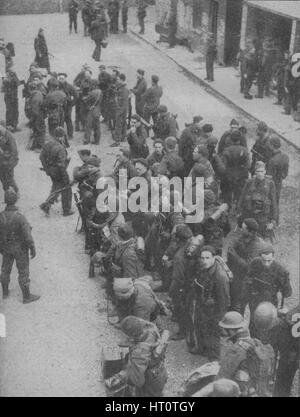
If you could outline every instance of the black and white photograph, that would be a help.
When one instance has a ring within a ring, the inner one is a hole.
[[[199,397],[300,397],[300,25],[300,0],[0,0],[0,397],[102,397],[104,412],[185,412],[197,414],[202,406]]]

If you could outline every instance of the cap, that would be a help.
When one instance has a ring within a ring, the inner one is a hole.
[[[251,218],[247,218],[243,220],[243,223],[246,225],[249,232],[258,232],[259,228],[258,224],[255,219]]]
[[[270,145],[272,145],[275,149],[279,149],[281,146],[281,142],[279,138],[280,137],[278,137],[274,135],[273,134],[270,138]]]
[[[146,159],[142,158],[139,158],[134,160],[134,165],[136,165],[138,163],[142,164],[142,165],[148,169],[149,167],[148,161]]]
[[[168,112],[168,109],[166,105],[160,105],[157,110],[158,110],[159,113],[164,113]]]
[[[203,132],[205,133],[209,133],[213,131],[213,126],[210,124],[204,124],[202,128]]]
[[[215,248],[209,245],[205,245],[207,246],[203,246],[200,251],[200,256],[203,252],[207,251],[205,252],[209,252],[214,256],[216,255],[216,251]]]
[[[132,238],[134,233],[132,228],[128,223],[124,223],[126,224],[119,226],[118,231],[119,236],[122,240],[126,241]]]
[[[165,139],[165,145],[166,149],[170,150],[174,150],[176,147],[177,143],[177,139],[174,137],[169,137]]]
[[[144,76],[145,72],[144,70],[140,69],[138,69],[137,72],[139,74],[143,76]]]
[[[132,278],[114,278],[113,290],[117,298],[123,300],[127,300],[131,297],[134,292],[135,289]]]
[[[66,135],[66,131],[60,126],[59,126],[55,128],[54,132],[54,136],[57,137],[65,137]]]
[[[266,166],[264,162],[262,161],[257,161],[255,165],[255,170],[264,168],[265,170],[266,168]]]
[[[154,83],[158,83],[159,79],[160,78],[156,75],[152,75],[152,77],[151,78]]]
[[[233,311],[229,311],[231,312],[227,312],[223,318],[219,323],[219,327],[226,329],[238,329],[243,328],[246,324],[243,317],[240,313]]]
[[[138,338],[142,333],[146,323],[144,320],[134,316],[127,316],[126,318],[122,320],[120,327],[120,328],[128,337],[133,338]]]
[[[207,147],[209,147],[216,146],[218,143],[218,139],[216,137],[212,136],[208,138],[207,141]]]

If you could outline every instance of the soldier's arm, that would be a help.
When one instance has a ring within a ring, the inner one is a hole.
[[[22,233],[22,238],[25,244],[25,246],[31,250],[34,250],[35,248],[34,242],[31,231],[32,229],[29,223],[23,215],[20,215],[20,226]]]

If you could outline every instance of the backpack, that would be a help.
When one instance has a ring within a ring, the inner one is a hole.
[[[270,382],[272,378],[274,368],[275,358],[274,350],[270,344],[264,344],[258,339],[253,338],[246,340],[240,340],[239,344],[242,348],[246,350],[247,354],[246,362],[252,386],[255,388],[258,397],[267,397],[271,395],[270,388]]]

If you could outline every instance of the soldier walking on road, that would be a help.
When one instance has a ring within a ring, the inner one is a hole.
[[[68,216],[75,213],[71,210],[72,198],[72,191],[68,174],[67,169],[70,160],[64,145],[66,133],[62,127],[58,127],[55,131],[55,137],[48,141],[44,146],[40,155],[40,159],[45,173],[51,178],[52,186],[50,194],[46,201],[39,207],[48,215],[52,204],[56,201],[59,194],[61,194],[62,200],[63,215]]]
[[[95,61],[99,62],[101,57],[101,51],[102,43],[107,37],[107,22],[104,10],[104,6],[99,4],[96,8],[95,13],[96,11],[96,18],[92,21],[90,29],[91,38],[94,40],[95,44],[95,49],[93,53],[92,57]]]
[[[14,169],[19,161],[17,147],[15,139],[11,132],[10,132],[0,125],[0,180],[2,184],[4,192],[10,188],[10,187],[14,189],[17,194],[18,192],[18,188],[16,183],[14,179]]]
[[[77,33],[77,17],[79,9],[79,5],[77,1],[75,0],[71,0],[69,3],[68,7],[69,17],[69,31],[71,35],[72,31],[73,25],[74,27],[75,33]]]
[[[24,304],[30,303],[37,300],[41,297],[30,293],[29,264],[29,251],[32,260],[36,256],[36,252],[34,242],[31,233],[31,227],[25,217],[20,213],[15,205],[18,199],[17,194],[11,188],[5,192],[5,198],[6,208],[0,215],[0,252],[2,255],[1,282],[3,294],[3,298],[9,297],[9,288],[10,276],[14,262],[16,262],[16,266],[18,270],[19,278],[19,284],[22,291]]]
[[[50,72],[50,66],[48,49],[46,41],[44,34],[44,30],[41,28],[40,30],[39,28],[38,36],[35,38],[34,43],[34,47],[36,54],[35,61],[40,68],[46,68],[49,74]]]

